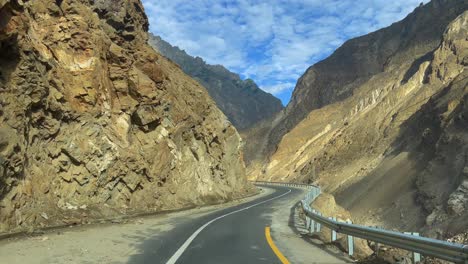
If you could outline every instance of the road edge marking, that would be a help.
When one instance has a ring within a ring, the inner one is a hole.
[[[209,225],[214,222],[229,215],[237,213],[268,202],[279,198],[291,193],[291,189],[289,189],[288,192],[282,194],[258,203],[239,209],[215,218],[205,224],[196,230],[185,242],[172,256],[166,263],[167,264],[175,264],[194,239],[198,236],[199,233]]]
[[[265,228],[265,233],[266,239],[269,245],[282,264],[290,264],[290,263],[287,259],[280,251],[274,243],[272,238],[271,235],[270,227],[268,226],[266,227]]]

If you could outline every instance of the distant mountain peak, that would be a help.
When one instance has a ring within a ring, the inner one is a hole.
[[[242,80],[239,75],[230,71],[221,65],[213,65],[207,64],[203,58],[190,56],[187,52],[176,46],[173,46],[158,36],[151,35],[149,41],[152,46],[164,56],[178,64],[185,73],[200,82],[207,90],[218,106],[238,130],[245,130],[262,121],[270,118],[282,110],[283,108],[281,101],[272,95],[261,90],[255,82],[251,79]]]

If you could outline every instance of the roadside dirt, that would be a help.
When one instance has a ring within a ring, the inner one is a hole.
[[[306,193],[304,189],[304,192],[289,196],[289,199],[285,199],[275,203],[275,208],[272,215],[272,224],[271,229],[274,242],[291,263],[315,263],[326,264],[349,263],[354,262],[337,248],[325,244],[320,240],[311,238],[307,233],[304,221],[300,219],[298,210],[296,210],[296,203],[302,199]]]
[[[146,239],[154,239],[157,234],[174,229],[174,220],[181,217],[196,218],[217,210],[247,202],[270,194],[274,190],[267,188],[262,188],[260,194],[221,205],[216,205],[161,215],[135,218],[125,223],[104,224],[90,225],[59,229],[39,235],[14,238],[0,241],[0,262],[12,264],[30,264],[60,264],[64,263],[71,264],[106,263],[128,263],[130,256],[140,253],[138,245]]]

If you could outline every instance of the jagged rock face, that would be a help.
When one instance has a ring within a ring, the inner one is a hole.
[[[441,25],[418,24],[428,16],[439,23],[446,18],[445,29],[434,43],[424,42],[418,47],[418,41],[412,43],[414,47],[395,52],[381,71],[353,86],[351,95],[340,99],[331,95],[328,104],[312,111],[288,133],[284,135],[267,165],[254,170],[251,176],[271,180],[313,182],[322,186],[324,191],[334,194],[338,203],[350,211],[357,223],[409,230],[417,230],[426,225],[427,235],[436,236],[460,232],[468,227],[466,176],[468,161],[467,85],[468,45],[468,1],[434,1],[418,9],[406,19],[384,30],[401,36],[407,28],[427,32],[428,28],[437,30]],[[318,86],[308,86],[312,91],[295,91],[296,95],[303,93],[327,94],[332,91],[324,91]],[[366,46],[368,35],[352,41],[357,47],[362,40]],[[360,65],[348,69],[351,73],[369,63],[364,60]],[[365,57],[373,53],[372,49],[364,48],[360,53]],[[344,60],[355,55],[337,52],[332,56],[345,56]],[[314,67],[305,74],[299,84],[305,80]],[[299,86],[295,89],[305,89],[308,87]],[[343,89],[349,87],[343,82]]]
[[[270,94],[263,91],[250,79],[245,80],[241,80],[238,75],[229,71],[221,65],[211,65],[207,64],[199,57],[195,58],[189,55],[184,51],[172,46],[158,36],[150,36],[149,43],[163,55],[178,64],[182,69],[186,73],[201,83],[207,90],[218,106],[238,130],[245,130],[253,126],[262,121],[270,118],[282,110],[283,107],[279,99]]]
[[[235,129],[211,100],[203,87],[186,75],[174,64],[156,53],[147,43],[148,22],[140,0],[53,1],[49,0],[22,1],[8,0],[0,3],[0,231],[87,221],[126,213],[149,212],[229,199],[249,191],[244,175],[244,167],[241,155],[241,140]]]
[[[410,61],[415,62],[401,81],[405,82],[418,68],[419,63],[425,60],[440,43],[441,37],[448,24],[465,8],[466,1],[437,0],[418,8],[402,21],[395,23],[388,27],[361,37],[349,40],[338,49],[328,58],[310,67],[298,81],[290,102],[269,134],[269,143],[263,151],[265,156],[269,156],[274,152],[282,137],[302,121],[311,111],[345,99],[355,94],[355,90],[370,80],[375,75],[391,71]],[[256,156],[248,152],[246,157]]]

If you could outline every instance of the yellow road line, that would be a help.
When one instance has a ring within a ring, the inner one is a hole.
[[[286,258],[279,250],[274,243],[271,236],[270,227],[265,227],[265,233],[266,239],[271,248],[276,255],[278,257],[282,264],[290,264],[290,263]]]

